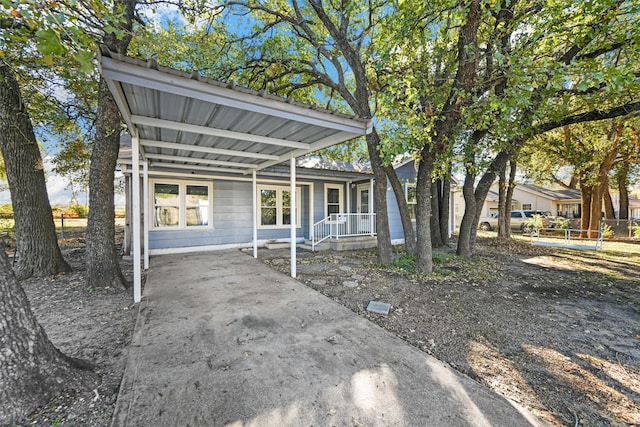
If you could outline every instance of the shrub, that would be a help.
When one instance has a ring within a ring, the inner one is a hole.
[[[613,237],[615,233],[613,229],[607,224],[602,224],[601,228],[602,236],[606,238],[608,238]]]
[[[80,218],[84,218],[87,217],[88,213],[88,208],[86,205],[76,204],[70,204],[67,209],[67,211],[71,214],[76,216]]]
[[[569,219],[562,217],[557,217],[554,222],[554,228],[561,230],[566,230],[570,228],[570,223]]]

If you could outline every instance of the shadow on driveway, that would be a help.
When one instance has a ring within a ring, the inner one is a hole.
[[[152,259],[112,426],[486,426],[526,426],[543,424],[534,417],[496,394],[329,299],[237,250],[215,252],[159,256]]]

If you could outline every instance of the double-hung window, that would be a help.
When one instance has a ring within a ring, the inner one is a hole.
[[[152,204],[153,214],[152,227],[156,229],[184,229],[200,227],[211,227],[211,217],[212,187],[211,183],[153,181],[152,186]]]
[[[262,228],[274,228],[287,227],[291,225],[291,194],[290,187],[284,187],[269,185],[258,185],[258,209],[259,213],[258,220],[258,226]],[[300,209],[300,189],[296,187],[296,227],[300,227],[301,222]]]
[[[416,183],[405,183],[405,196],[411,219],[416,220],[416,206],[417,202],[416,195]]]
[[[334,184],[325,184],[324,190],[325,196],[325,218],[333,214],[337,214],[344,213],[343,202],[343,186]]]

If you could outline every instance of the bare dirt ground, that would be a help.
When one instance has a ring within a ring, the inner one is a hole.
[[[377,266],[373,251],[299,253],[298,277],[303,282],[421,349],[523,406],[554,425],[581,426],[640,425],[640,254],[601,253],[539,248],[516,242],[498,244],[492,239],[480,240],[478,257],[463,261],[446,250],[435,256],[435,275],[425,277],[412,273],[412,263],[405,257],[400,257],[392,269]],[[132,302],[131,291],[87,288],[83,281],[84,242],[82,233],[71,235],[60,246],[75,272],[47,280],[28,280],[23,283],[37,317],[54,343],[65,353],[93,362],[103,381],[96,390],[70,391],[60,395],[21,422],[19,426],[108,426],[113,412],[137,311]],[[260,250],[261,260],[279,270],[288,273],[288,250]],[[388,316],[369,313],[365,310],[370,300],[389,302],[392,307]],[[122,262],[125,275],[131,278],[131,262]]]
[[[493,238],[480,241],[478,256],[471,260],[462,260],[451,254],[451,249],[435,255],[435,275],[424,277],[411,273],[412,263],[404,257],[397,260],[395,269],[376,266],[374,252],[346,252],[304,253],[299,255],[298,277],[301,281],[400,337],[412,345],[436,357],[555,425],[580,426],[607,426],[640,425],[640,255],[533,247],[526,243],[513,242],[497,244]],[[284,272],[288,272],[288,255],[264,251],[262,255],[265,262]],[[371,300],[390,303],[392,308],[388,316],[366,312],[366,307]]]
[[[137,309],[133,304],[132,291],[110,288],[106,289],[88,288],[83,280],[84,268],[84,229],[66,231],[64,240],[58,241],[64,256],[74,270],[70,273],[47,279],[29,279],[21,283],[30,301],[32,309],[51,341],[65,354],[90,362],[101,378],[101,383],[96,389],[79,391],[70,390],[58,395],[47,404],[16,425],[21,426],[109,426],[115,405],[126,361],[126,350],[131,340]],[[132,263],[123,261],[121,267],[126,277],[132,278]],[[12,245],[9,241],[8,254],[13,255]]]

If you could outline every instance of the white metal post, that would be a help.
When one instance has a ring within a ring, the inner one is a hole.
[[[140,172],[139,149],[139,142],[138,137],[132,137],[132,188],[133,192],[132,199],[132,226],[133,256],[134,278],[134,302],[137,303],[141,301],[141,269],[140,260],[141,262],[140,221],[141,217],[140,212]]]
[[[370,229],[370,234],[373,238],[374,234],[375,216],[372,214],[376,211],[374,211],[374,179],[370,179],[370,186],[368,200],[369,209]]]
[[[296,161],[293,155],[290,160],[290,230],[291,248],[290,252],[291,259],[290,263],[291,277],[295,278],[297,274],[296,269],[296,221],[297,217],[296,206]]]
[[[144,249],[143,247],[144,255],[144,268],[145,270],[149,269],[149,223],[151,215],[149,204],[149,184],[148,165],[148,161],[144,161],[143,164],[143,206],[141,210],[142,211],[143,219]]]
[[[258,255],[257,250],[257,176],[255,168],[252,172],[252,191],[253,197],[252,195],[253,205],[253,228],[252,226],[253,234],[253,255],[256,259]]]

